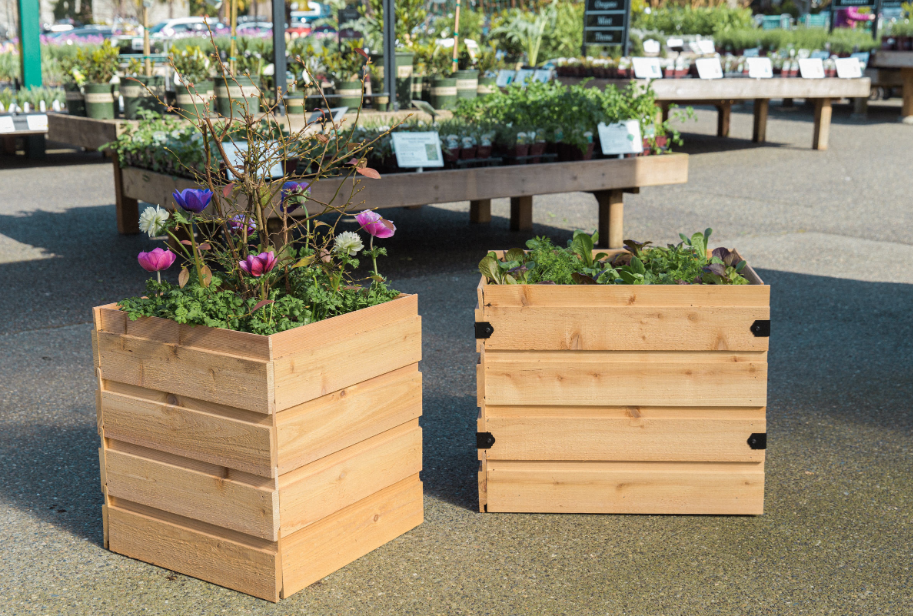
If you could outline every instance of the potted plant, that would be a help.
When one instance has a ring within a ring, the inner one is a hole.
[[[458,70],[453,73],[453,77],[456,79],[457,99],[473,99],[478,96],[479,76],[479,69],[475,67],[475,59],[470,55],[464,41],[461,38],[460,43],[461,43],[458,58]]]
[[[765,425],[770,290],[737,252],[719,248],[708,252],[709,229],[663,249],[627,240],[625,249],[594,253],[595,237],[578,231],[565,249],[542,237],[528,241],[527,248],[489,254],[482,260],[475,328],[481,358],[478,367],[478,427],[480,511],[513,512],[756,515],[763,514]]]
[[[69,115],[82,117],[86,116],[85,97],[83,90],[86,80],[85,69],[80,62],[78,55],[74,55],[61,60],[64,78],[63,86],[66,98],[66,108]],[[86,58],[82,56],[83,61]]]
[[[431,63],[427,66],[431,74],[430,80],[429,99],[430,104],[436,109],[451,109],[455,107],[457,99],[457,79],[451,75],[452,62],[446,50],[437,46],[431,57]]]
[[[361,48],[348,44],[326,45],[322,51],[322,59],[328,73],[332,77],[337,98],[335,105],[358,109],[362,102],[364,72],[367,56]]]
[[[164,98],[164,76],[145,76],[142,61],[134,59],[129,62],[125,77],[121,77],[120,91],[124,104],[124,119],[133,120],[139,118],[138,111],[143,110],[154,111],[161,109],[161,104],[156,100]]]
[[[175,71],[176,109],[180,112],[190,113],[196,116],[208,114],[210,101],[214,87],[211,77],[211,63],[206,53],[198,46],[190,46],[170,57],[171,64]]]
[[[77,53],[77,62],[85,71],[86,82],[84,86],[86,114],[89,118],[98,119],[115,119],[116,109],[111,81],[115,75],[118,67],[118,50],[111,42],[106,40],[103,44],[90,51],[79,49]]]
[[[382,242],[397,230],[392,222],[369,210],[356,215],[356,226],[343,230],[341,220],[358,189],[355,177],[379,178],[365,163],[372,143],[353,143],[334,127],[325,133],[301,130],[290,134],[268,127],[248,113],[232,124],[204,116],[183,123],[197,130],[197,150],[205,150],[202,172],[192,171],[198,187],[174,193],[175,209],[149,208],[140,216],[140,228],[152,237],[170,237],[171,245],[138,255],[139,266],[155,274],[138,296],[94,309],[94,365],[99,384],[98,405],[105,547],[115,552],[273,601],[288,596],[422,523],[421,416],[421,326],[416,297],[392,290],[377,268],[385,252]],[[352,181],[346,196],[325,206],[310,199],[310,189],[331,175]],[[272,169],[294,155],[317,173],[272,179]],[[240,160],[228,152],[229,143],[247,143]],[[367,268],[367,279],[355,273],[360,260]],[[168,271],[180,270],[176,278],[161,278]]]

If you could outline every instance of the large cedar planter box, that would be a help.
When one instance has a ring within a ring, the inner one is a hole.
[[[403,296],[387,303],[270,336],[183,325],[165,319],[145,318],[132,322],[113,305],[95,308],[93,340],[99,388],[97,399],[106,546],[112,551],[272,601],[288,596],[422,523],[421,452],[422,379],[417,363],[421,357],[421,325],[416,296]]]
[[[477,370],[479,415],[478,426],[480,510],[490,512],[688,514],[763,514],[769,300],[769,289],[749,267],[742,273],[753,284],[738,286],[689,285],[631,286],[487,285],[484,277],[479,285],[476,330],[480,360]]]

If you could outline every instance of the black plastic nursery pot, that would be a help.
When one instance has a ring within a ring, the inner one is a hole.
[[[113,88],[111,84],[90,84],[85,84],[85,104],[86,116],[93,119],[115,119],[115,101],[113,93]]]
[[[80,87],[75,84],[65,84],[64,87],[66,99],[66,107],[69,115],[77,116],[86,117],[85,97]]]
[[[237,116],[245,113],[254,114],[259,112],[260,102],[260,90],[257,84],[251,77],[245,76],[229,77],[215,79],[215,87],[217,110],[219,114],[226,117],[232,114],[232,107],[234,107],[234,115]]]
[[[457,90],[457,79],[454,77],[435,77],[432,82],[431,89],[431,99],[430,104],[436,109],[452,109],[455,105],[458,97]]]

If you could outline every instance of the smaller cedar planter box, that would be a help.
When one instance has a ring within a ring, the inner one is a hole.
[[[694,285],[488,285],[484,276],[478,288],[476,334],[480,360],[477,368],[479,416],[478,425],[480,511],[494,512],[686,514],[763,514],[770,289],[749,266],[742,273],[752,284],[736,286]]]
[[[418,419],[422,412],[421,329],[416,296],[403,296],[386,303],[269,336],[199,326],[191,327],[155,317],[131,321],[114,304],[94,309],[93,345],[99,388],[97,395],[105,545],[109,550],[271,601],[286,597],[423,523],[421,470],[422,442]]]

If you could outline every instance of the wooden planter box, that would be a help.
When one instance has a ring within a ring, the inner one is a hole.
[[[763,514],[767,370],[770,290],[749,267],[744,274],[753,284],[741,286],[623,286],[487,285],[484,278],[479,286],[476,331],[480,361],[477,368],[479,416],[478,425],[480,511],[487,512],[690,514]]]
[[[131,322],[114,304],[94,309],[93,347],[99,386],[97,394],[105,546],[115,552],[272,601],[287,597],[423,522],[421,463],[422,378],[417,363],[421,358],[421,323],[415,295],[270,336],[203,327],[192,327],[153,317]]]

